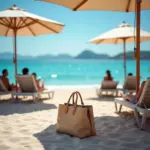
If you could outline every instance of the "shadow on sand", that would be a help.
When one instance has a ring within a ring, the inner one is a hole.
[[[148,146],[150,149],[149,136],[150,138],[150,133],[148,132],[140,131],[134,124],[134,119],[132,115],[129,119],[129,117],[124,117],[116,116],[118,117],[108,116],[104,116],[100,117],[95,117],[95,124],[97,132],[97,136],[90,137],[88,138],[80,139],[76,137],[72,137],[68,135],[56,133],[56,125],[51,125],[41,132],[34,135],[39,141],[43,146],[45,150],[88,150],[126,150],[134,150],[132,149],[140,150],[144,147],[141,143],[147,144],[147,148]]]
[[[114,97],[91,97],[84,100],[91,100],[102,101],[106,101],[110,102],[114,101]]]
[[[53,104],[49,104],[40,102],[36,103],[31,103],[30,105],[26,103],[2,103],[0,105],[0,116],[3,115],[8,115],[16,113],[20,114],[33,112],[36,111],[40,111],[45,110],[54,109],[58,108]],[[5,111],[8,110],[7,112]]]

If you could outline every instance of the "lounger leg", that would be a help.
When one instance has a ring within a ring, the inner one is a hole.
[[[117,108],[117,103],[115,102],[114,101],[116,112],[118,111]]]
[[[51,99],[51,96],[49,92],[48,94],[48,98]]]
[[[119,114],[121,112],[122,106],[121,104],[119,108]]]
[[[54,91],[52,91],[48,93],[48,98],[51,99],[52,99],[54,95]]]
[[[11,98],[13,101],[13,94],[11,94]]]
[[[39,94],[37,96],[39,100],[41,97],[41,95]]]
[[[12,93],[12,102],[15,103],[19,103],[19,99],[17,95],[13,95]]]
[[[123,90],[123,94],[126,94],[127,92],[127,90]]]
[[[36,96],[33,96],[33,102],[36,103]]]
[[[99,95],[99,89],[96,89],[96,93],[98,97]]]
[[[16,99],[14,95],[12,95],[12,101],[15,101]]]
[[[100,97],[102,93],[100,92],[103,92],[99,89],[97,89],[97,93],[98,97]]]
[[[102,95],[102,90],[100,90],[99,95],[100,98]]]
[[[140,123],[139,116],[139,112],[135,109],[134,108],[134,112],[136,120],[137,125],[140,129]]]
[[[146,113],[144,113],[142,117],[141,127],[140,128],[141,130],[144,129],[144,126],[146,122]]]
[[[118,90],[116,90],[116,98],[118,95]]]
[[[108,95],[108,91],[106,91],[106,95]]]
[[[52,99],[54,96],[54,91],[52,91],[51,94],[50,98]]]
[[[102,90],[101,89],[97,89],[96,92],[98,97],[101,97],[102,95]]]

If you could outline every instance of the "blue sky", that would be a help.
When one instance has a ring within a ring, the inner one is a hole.
[[[72,55],[76,55],[85,49],[89,49],[95,52],[100,53],[105,53],[110,55],[114,55],[122,51],[122,45],[109,45],[105,44],[96,45],[87,43],[89,40],[105,32],[114,28],[120,24],[124,21],[132,25],[134,25],[135,14],[133,13],[112,12],[102,11],[80,11],[74,12],[66,8],[56,5],[48,3],[38,1],[30,0],[0,0],[0,11],[8,8],[15,4],[19,7],[24,9],[32,13],[51,19],[55,20],[62,23],[66,25],[63,31],[59,34],[42,35],[37,37],[19,37],[17,40],[18,53],[24,55],[31,55],[52,54],[56,54],[67,53]],[[1,47],[0,52],[13,52],[13,37],[2,37],[1,35],[0,39]],[[150,21],[149,17],[150,15],[150,11],[142,11],[141,16],[141,28],[146,31],[150,31]],[[142,50],[150,50],[150,42],[144,42],[140,45]],[[134,44],[127,44],[127,51],[133,50]]]

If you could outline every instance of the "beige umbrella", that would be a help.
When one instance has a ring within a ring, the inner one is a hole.
[[[126,43],[135,42],[135,36],[136,32],[135,31],[136,29],[132,26],[124,22],[116,28],[109,31],[105,33],[104,33],[97,37],[89,41],[90,43],[99,44],[119,44],[123,43],[124,53],[124,75],[126,79]],[[150,33],[146,32],[147,31],[140,30],[141,36],[140,41],[142,42],[148,40],[150,40]]]
[[[0,11],[0,35],[5,36],[13,36],[14,38],[14,56],[15,70],[15,74],[17,74],[17,44],[16,46],[17,41],[16,40],[17,36],[37,36],[43,34],[55,34],[61,32],[62,28],[63,30],[64,25],[55,21],[44,18],[31,13],[28,13],[27,11],[20,9],[14,5],[14,7],[8,9],[3,11]]]
[[[64,6],[69,8],[75,11],[78,10],[101,10],[114,11],[118,11],[131,12],[136,11],[136,28],[137,32],[136,41],[136,68],[137,84],[137,88],[136,92],[140,91],[139,90],[140,78],[140,11],[141,9],[144,10],[150,9],[150,0],[40,0],[42,1],[49,2]]]
[[[136,0],[40,0],[42,1],[49,2],[64,6],[65,7],[69,8],[76,11],[77,10],[104,10],[121,11],[129,12],[131,11],[135,11],[135,6]],[[143,3],[141,5],[141,9],[149,9],[150,7],[150,5],[149,0],[143,0]]]

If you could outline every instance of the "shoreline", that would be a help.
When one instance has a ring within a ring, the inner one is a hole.
[[[85,85],[87,84],[75,85],[51,85],[49,84],[44,86],[49,89],[55,88],[53,89],[62,89],[60,90],[67,89],[65,90],[70,89],[75,89],[73,88],[78,89],[93,89],[100,88],[101,84],[91,84]],[[117,88],[121,88],[123,85],[122,84],[118,84]]]

